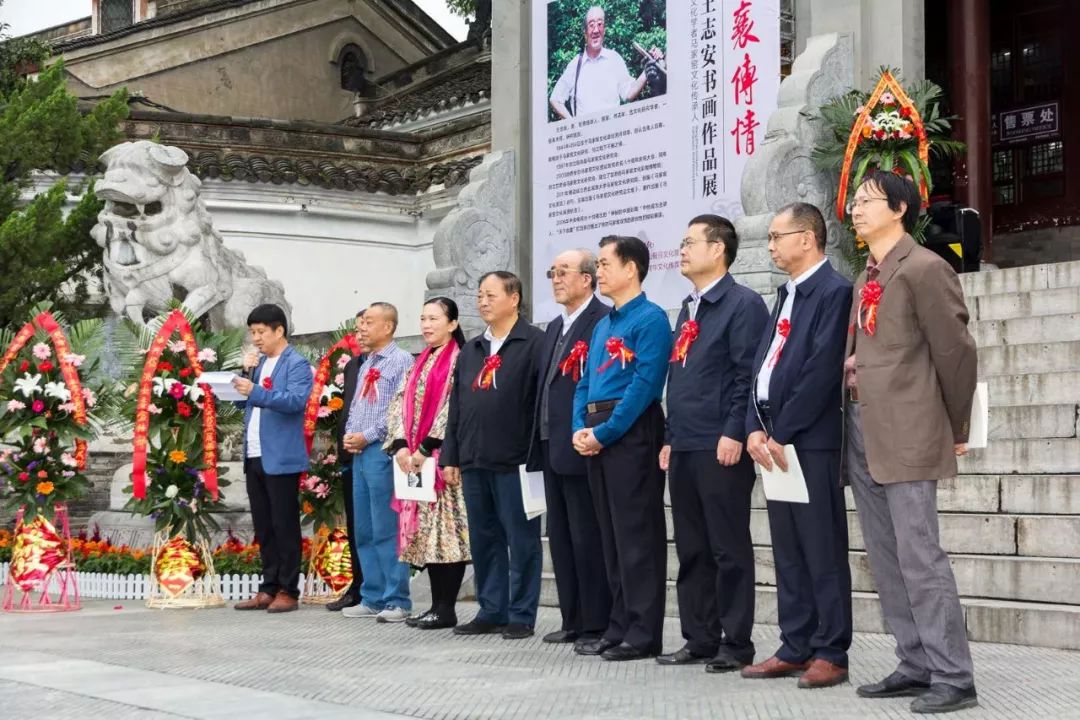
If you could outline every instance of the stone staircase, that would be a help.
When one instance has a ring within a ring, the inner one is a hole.
[[[960,477],[939,484],[940,533],[957,580],[971,640],[1080,649],[1080,442],[1078,422],[1080,403],[1080,261],[993,271],[961,276],[972,319],[971,328],[979,347],[980,379],[988,381],[990,404],[990,447],[973,451],[960,464]],[[854,506],[848,490],[850,557],[854,594],[854,624],[857,631],[885,632]],[[755,488],[751,526],[757,560],[757,621],[768,624],[777,623],[774,571],[765,503],[760,484]],[[678,615],[674,583],[678,567],[672,539],[671,514],[668,507],[668,615]],[[558,604],[546,541],[542,604]]]

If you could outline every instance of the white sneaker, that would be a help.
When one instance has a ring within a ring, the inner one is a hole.
[[[354,606],[343,608],[341,612],[343,616],[351,618],[374,618],[380,615],[380,612],[366,604],[361,603]]]
[[[377,622],[384,623],[397,623],[404,622],[410,615],[409,611],[396,607],[388,607],[377,614],[376,618]]]

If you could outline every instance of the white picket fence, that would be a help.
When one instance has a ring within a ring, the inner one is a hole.
[[[91,599],[143,600],[147,598],[150,588],[150,575],[126,575],[99,573],[75,572],[80,597]],[[221,593],[224,599],[228,601],[244,600],[256,593],[261,582],[261,575],[245,575],[220,575]],[[1,563],[0,568],[0,587],[8,581],[8,563]],[[300,587],[302,593],[305,586],[305,576],[300,576]],[[55,592],[57,579],[54,575],[50,589]]]

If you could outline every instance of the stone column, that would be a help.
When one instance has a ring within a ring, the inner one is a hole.
[[[954,137],[966,143],[966,150],[957,160],[954,170],[956,200],[979,211],[984,262],[992,262],[992,162],[990,144],[990,75],[988,70],[990,57],[990,21],[989,0],[955,0],[948,5],[949,41],[953,112],[960,117],[954,125]]]

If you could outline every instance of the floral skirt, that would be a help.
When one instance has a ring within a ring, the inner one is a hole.
[[[418,529],[408,545],[401,550],[400,560],[419,567],[434,563],[471,562],[467,516],[462,486],[459,482],[457,485],[446,485],[434,503],[422,503],[419,509]]]

